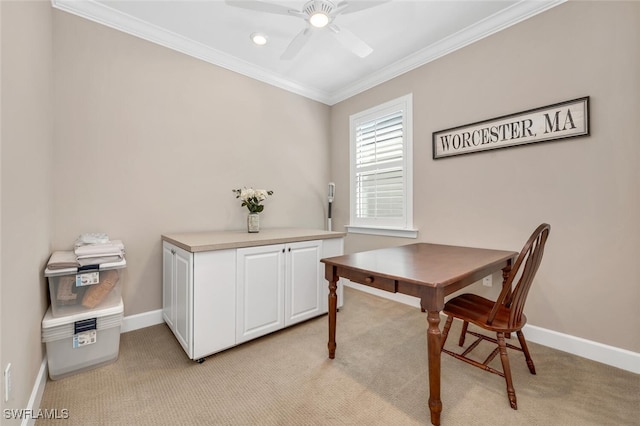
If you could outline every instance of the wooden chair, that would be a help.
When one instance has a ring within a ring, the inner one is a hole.
[[[495,302],[474,294],[464,294],[454,298],[445,304],[443,311],[448,317],[442,333],[442,352],[480,368],[505,378],[508,396],[512,409],[518,409],[507,352],[507,348],[513,349],[523,352],[531,374],[537,374],[521,329],[527,323],[523,310],[529,290],[544,253],[544,247],[550,231],[549,224],[541,224],[532,234],[517,258],[499,296]],[[478,339],[460,354],[443,349],[454,317],[462,320],[463,324],[458,346],[463,346],[466,334],[474,335]],[[483,340],[498,344],[491,354],[481,363],[466,356]],[[496,333],[496,339],[479,333],[468,330],[469,322],[485,330]],[[499,352],[503,371],[498,371],[488,365]],[[517,335],[521,347],[505,343],[505,337],[509,338],[514,331]]]

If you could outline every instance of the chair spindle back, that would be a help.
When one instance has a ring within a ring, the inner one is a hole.
[[[543,256],[545,246],[550,230],[550,224],[543,223],[536,228],[518,256],[513,266],[507,281],[490,314],[487,323],[491,324],[501,305],[510,309],[509,326],[512,327],[521,320],[526,299],[530,288]],[[516,282],[515,287],[512,285]]]

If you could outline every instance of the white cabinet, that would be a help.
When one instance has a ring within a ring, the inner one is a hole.
[[[299,241],[261,245],[259,240],[253,246],[236,248],[226,243],[219,249],[207,249],[203,251],[188,251],[166,240],[163,235],[163,318],[191,360],[202,360],[209,355],[327,312],[328,283],[324,278],[324,266],[319,259],[343,254],[343,238],[333,237],[319,240]],[[338,306],[342,306],[342,286],[339,282],[338,293]],[[188,249],[192,246],[180,244]]]
[[[169,244],[164,242],[163,247],[163,316],[165,321],[172,330],[180,344],[187,353],[190,353],[191,337],[192,285],[193,281],[192,276],[192,267],[193,261],[192,254]]]
[[[320,260],[322,253],[322,241],[306,241],[300,242],[238,249],[237,266],[237,309],[236,314],[237,344],[269,333],[319,315],[325,312],[323,298],[325,289]]]

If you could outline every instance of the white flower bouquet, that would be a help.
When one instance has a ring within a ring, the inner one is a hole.
[[[241,206],[243,207],[246,206],[251,213],[259,213],[263,211],[265,207],[260,203],[263,201],[269,196],[273,194],[272,190],[257,189],[249,188],[245,187],[241,189],[233,189],[232,191],[236,194],[236,198],[239,198],[242,202]]]

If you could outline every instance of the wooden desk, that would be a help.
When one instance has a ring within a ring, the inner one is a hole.
[[[325,264],[325,277],[329,282],[329,358],[335,358],[336,340],[337,282],[341,276],[351,281],[391,292],[396,292],[421,298],[421,307],[427,311],[428,328],[427,333],[430,396],[428,401],[431,414],[431,423],[439,426],[442,407],[440,392],[441,365],[440,361],[441,337],[439,312],[444,308],[444,297],[501,269],[505,280],[510,271],[512,262],[517,252],[420,243],[402,246],[375,250],[322,259]]]

